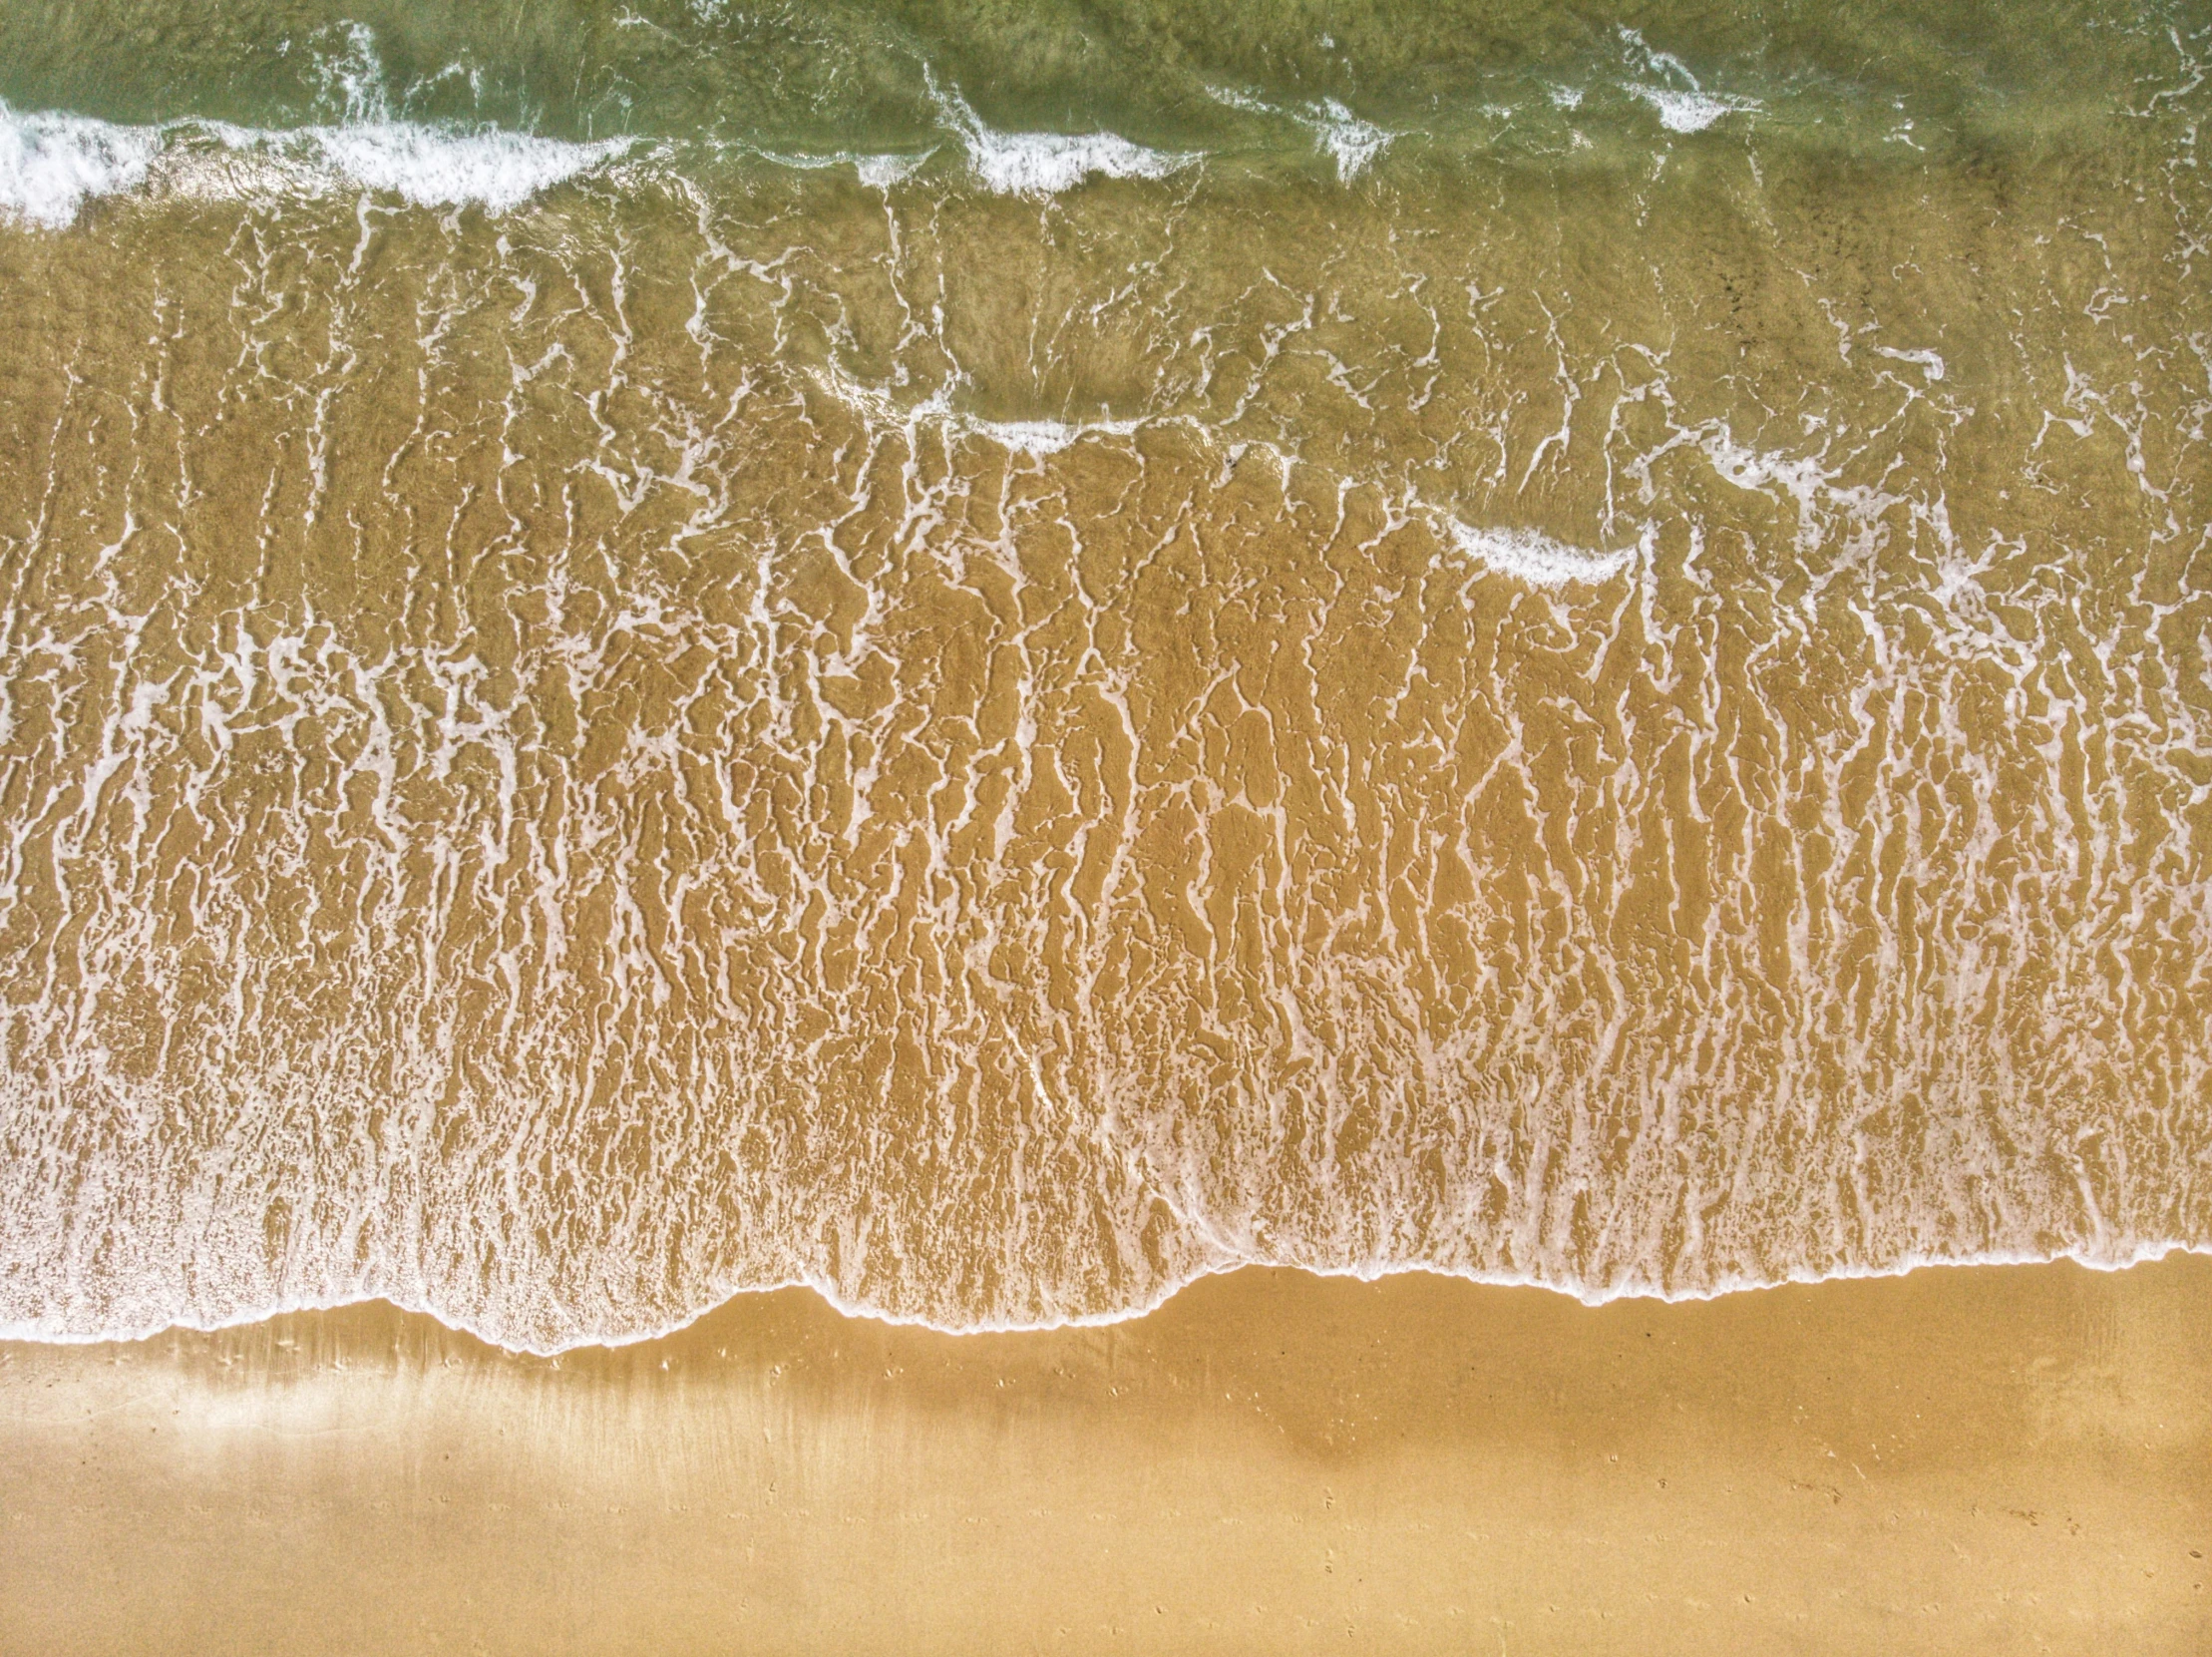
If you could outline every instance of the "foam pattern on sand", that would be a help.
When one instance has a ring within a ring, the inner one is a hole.
[[[1754,117],[1665,138],[1627,81],[1737,98],[1743,72],[1638,56],[1610,34],[1570,143],[1468,161],[1403,132],[1347,179],[1304,124],[1328,84],[1192,109],[1290,138],[1241,173],[1081,116],[1049,144],[957,114],[957,136],[761,151],[494,132],[385,97],[346,35],[315,122],[290,129],[10,115],[0,294],[0,1329],[65,1340],[381,1295],[533,1349],[659,1331],[745,1289],[806,1281],[847,1307],[966,1329],[1116,1317],[1242,1260],[1365,1274],[1418,1266],[1608,1298],[2061,1253],[2108,1264],[2212,1240],[2212,347],[2204,82],[2167,52],[2124,111],[1947,152]]]

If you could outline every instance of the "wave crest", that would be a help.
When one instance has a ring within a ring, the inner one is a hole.
[[[1153,150],[1109,131],[1073,135],[1042,132],[1003,132],[985,125],[958,92],[937,87],[932,77],[929,87],[947,124],[958,134],[974,176],[994,194],[1033,198],[1051,197],[1077,186],[1093,175],[1122,179],[1160,180],[1197,163],[1198,156]]]
[[[158,130],[117,126],[85,117],[59,112],[17,113],[0,101],[0,214],[54,230],[71,224],[88,199],[133,191],[144,184],[162,145]]]
[[[425,207],[478,206],[496,213],[513,210],[548,190],[628,154],[632,141],[568,142],[498,129],[462,130],[390,120],[312,127],[286,132],[191,120],[143,126],[117,124],[66,112],[17,112],[0,102],[0,217],[55,231],[70,226],[90,202],[165,187],[189,194],[214,159],[225,190],[236,189],[238,159],[258,162],[261,184],[303,194],[359,188]]]

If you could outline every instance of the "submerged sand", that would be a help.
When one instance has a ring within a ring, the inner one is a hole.
[[[1006,197],[955,155],[883,192],[836,171],[666,160],[491,212],[209,185],[102,200],[69,229],[0,235],[0,1328],[41,1338],[119,1336],[376,1295],[429,1306],[510,1346],[550,1348],[667,1328],[740,1288],[820,1281],[850,1304],[965,1329],[1135,1310],[1206,1268],[1394,1261],[1573,1288],[1689,1290],[1950,1260],[2212,1244],[2212,395],[2199,342],[2212,339],[2212,178],[2195,165],[2206,74],[2033,8],[2006,19],[2144,115],[1991,112],[1902,144],[1880,100],[1855,144],[1813,110],[1671,132],[1635,99],[1583,135],[1539,87],[1528,117],[1564,147],[1427,152],[1409,135],[1360,178],[1231,165]],[[1988,6],[1936,37],[1985,39]]]
[[[0,1347],[0,1646],[8,1652],[842,1652],[1216,1651],[2198,1653],[2212,1642],[2212,1257],[2177,1256],[2110,1275],[2068,1265],[1940,1269],[1671,1304],[1624,1300],[1595,1310],[1551,1294],[1413,1274],[1368,1284],[1259,1268],[1197,1283],[1154,1314],[1107,1329],[960,1337],[844,1318],[806,1290],[742,1297],[680,1335],[624,1348],[518,1357],[380,1304],[123,1345]]]

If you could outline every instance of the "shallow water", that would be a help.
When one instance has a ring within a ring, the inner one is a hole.
[[[0,17],[0,1330],[78,1339],[381,1295],[534,1349],[664,1329],[743,1289],[808,1280],[847,1306],[965,1329],[1116,1315],[1239,1260],[1367,1272],[1418,1264],[1606,1297],[2060,1252],[2104,1263],[2212,1241],[2212,194],[2200,164],[2212,27],[2204,6],[1773,8],[1744,23],[1658,5],[1595,21],[1540,7],[231,6],[107,2]]]

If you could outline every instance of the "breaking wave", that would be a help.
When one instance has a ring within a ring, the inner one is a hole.
[[[1095,176],[1117,179],[1161,180],[1196,163],[1199,157],[1153,150],[1110,132],[1071,135],[1045,132],[1003,132],[984,124],[957,91],[938,88],[932,77],[930,85],[949,126],[961,139],[973,175],[988,189],[999,194],[1032,198],[1058,195]]]
[[[0,103],[0,214],[52,231],[68,227],[92,201],[153,190],[188,195],[278,191],[301,193],[356,189],[388,194],[419,207],[479,206],[495,212],[512,210],[550,188],[605,166],[636,148],[629,140],[574,143],[498,130],[453,130],[390,120],[274,131],[192,120],[146,126],[119,125],[65,112],[17,112]]]

